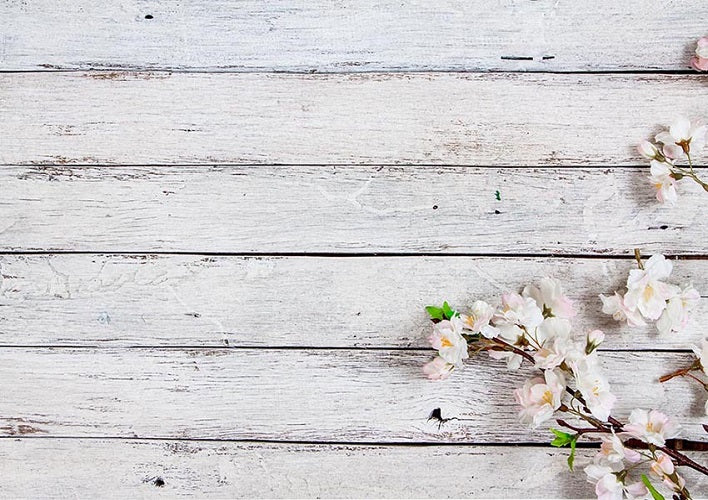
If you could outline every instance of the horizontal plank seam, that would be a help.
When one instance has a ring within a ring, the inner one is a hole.
[[[281,70],[263,67],[259,68],[217,67],[172,68],[168,67],[154,68],[139,66],[117,66],[93,67],[87,64],[86,68],[49,68],[25,70],[0,70],[0,74],[48,73],[52,74],[98,72],[125,73],[211,74],[260,74],[267,75],[271,74],[314,75],[365,75],[396,74],[419,74],[423,75],[436,74],[524,74],[599,75],[693,75],[697,77],[704,76],[694,70],[688,69],[674,70],[670,69],[588,70],[541,70],[537,69],[521,70],[491,69],[487,70],[469,69],[437,69],[407,68],[381,68],[369,70],[340,71],[320,70],[315,68],[299,70]]]
[[[139,350],[184,351],[202,350],[209,351],[250,350],[273,351],[357,351],[362,352],[366,351],[383,352],[390,351],[420,353],[434,353],[435,351],[429,348],[419,347],[385,346],[326,346],[306,345],[300,346],[280,345],[267,346],[259,345],[203,345],[110,345],[88,344],[10,344],[4,345],[0,344],[0,349],[59,350],[99,350],[116,351]],[[627,348],[605,349],[600,348],[597,352],[642,353],[692,353],[692,349],[665,348],[645,348],[635,349]],[[110,339],[103,342],[111,342]]]
[[[0,437],[0,441],[6,440],[79,440],[141,441],[214,443],[265,444],[300,445],[324,445],[347,446],[359,446],[363,447],[378,446],[405,447],[451,447],[455,446],[476,447],[529,447],[553,449],[559,449],[548,444],[536,442],[518,442],[512,443],[492,442],[488,443],[482,442],[418,442],[396,441],[337,441],[323,440],[317,441],[301,440],[255,439],[207,438],[186,438],[152,437],[94,436],[87,437],[79,436],[42,436],[38,435],[28,436],[13,436],[5,435]],[[580,442],[575,445],[579,448],[599,448],[600,443]]]
[[[181,163],[128,164],[124,163],[98,163],[94,164],[78,163],[0,163],[1,169],[14,167],[21,168],[51,169],[91,169],[104,168],[108,169],[117,168],[208,168],[224,169],[267,168],[275,167],[310,168],[314,167],[361,168],[373,169],[380,168],[424,168],[455,169],[467,168],[472,169],[539,170],[567,170],[576,171],[581,169],[588,170],[631,170],[644,171],[648,170],[648,164],[624,165],[610,165],[606,164],[590,165],[523,165],[493,165],[425,163],[334,163],[330,162],[326,163],[246,163],[242,164],[234,163],[195,163],[191,164]],[[696,170],[708,169],[708,164],[696,164],[692,167]]]
[[[21,250],[0,250],[0,256],[66,255],[109,256],[192,256],[248,258],[289,257],[324,258],[375,258],[384,257],[388,258],[429,257],[452,258],[507,258],[580,259],[634,260],[634,254],[625,253],[621,254],[607,253],[590,254],[584,253],[483,253],[468,252],[456,253],[432,252],[353,252],[349,253],[333,252],[214,252],[192,251],[159,251],[139,250],[135,251],[77,250],[35,250],[23,249]],[[664,254],[666,258],[677,260],[708,260],[708,254]]]

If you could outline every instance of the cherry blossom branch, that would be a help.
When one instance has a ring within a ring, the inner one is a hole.
[[[679,466],[686,466],[708,476],[708,468],[699,464],[680,452],[667,446],[660,447],[656,446],[654,448],[663,452],[672,457]],[[490,340],[495,344],[490,346],[490,350],[497,346],[505,350],[513,352],[521,356],[528,361],[535,365],[535,360],[530,353],[508,343],[500,339],[496,338]],[[601,422],[589,416],[575,413],[570,413],[581,417],[593,425],[593,429],[585,429],[578,434],[592,433],[611,433],[612,431]],[[610,428],[618,432],[623,430],[624,424],[610,415],[606,422],[610,424]],[[578,394],[567,385],[565,390],[586,407],[586,403],[582,396]],[[557,420],[558,423],[575,431],[575,429],[562,420]],[[558,410],[568,413],[568,408],[563,404]],[[676,440],[675,443],[687,442],[683,440]],[[636,445],[631,448],[641,448]],[[699,442],[693,442],[697,444],[704,444]]]

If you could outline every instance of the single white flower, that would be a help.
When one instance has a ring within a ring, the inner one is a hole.
[[[625,485],[615,473],[614,468],[607,465],[595,463],[588,466],[584,469],[588,477],[588,481],[595,485],[595,490],[598,500],[622,500],[626,498],[632,499],[637,498],[644,498],[648,493],[645,486],[640,483]]]
[[[693,351],[696,355],[699,362],[702,370],[705,375],[708,375],[708,339],[703,338],[702,343],[702,347],[700,348],[696,346],[693,347]]]
[[[493,319],[494,325],[498,327],[508,324],[516,325],[525,328],[528,332],[540,325],[543,320],[542,310],[539,308],[534,299],[514,293],[506,293],[502,295],[502,306]]]
[[[648,141],[644,140],[638,145],[637,149],[640,154],[647,159],[652,160],[656,159],[659,155],[659,151],[655,145]]]
[[[682,491],[685,486],[685,481],[676,471],[672,460],[667,454],[661,451],[656,451],[656,455],[657,459],[651,462],[650,467],[650,472],[664,483],[667,487],[676,492]]]
[[[656,410],[649,411],[641,409],[636,409],[631,412],[629,419],[629,423],[624,426],[623,430],[632,436],[651,444],[658,446],[664,446],[666,439],[675,438],[680,434],[680,426],[666,415]]]
[[[428,378],[432,380],[445,380],[455,368],[454,364],[449,363],[439,356],[423,366],[423,371]]]
[[[620,438],[614,433],[614,432],[610,435],[601,437],[602,442],[600,450],[596,458],[600,460],[605,460],[612,463],[622,464],[623,460],[626,460],[632,463],[635,463],[641,460],[641,455],[636,451],[629,448],[626,448]]]
[[[648,177],[652,185],[656,190],[656,197],[659,202],[668,206],[674,206],[677,201],[676,180],[671,175],[672,172],[669,166],[656,160],[652,160],[650,164],[650,176]]]
[[[674,159],[680,159],[693,152],[701,150],[705,145],[706,133],[708,129],[706,125],[698,124],[692,125],[688,119],[684,118],[679,118],[669,126],[669,130],[660,133],[656,135],[655,140],[664,144],[663,152],[666,157]]]
[[[505,351],[489,350],[488,353],[491,358],[497,360],[506,360],[507,364],[507,368],[513,370],[520,368],[523,360],[522,356],[513,352],[509,351]]]
[[[667,303],[666,308],[657,322],[656,327],[660,333],[665,334],[682,331],[686,326],[689,320],[689,311],[700,301],[700,293],[690,285],[677,295],[669,299]]]
[[[432,347],[437,350],[441,358],[459,368],[463,366],[463,360],[469,358],[467,342],[462,335],[463,325],[462,320],[458,315],[448,320],[441,321],[434,326],[433,332],[429,338]]]
[[[539,349],[533,355],[536,367],[543,369],[551,369],[560,366],[569,356],[577,351],[577,346],[570,339],[564,338],[557,338],[548,341]]]
[[[566,382],[563,373],[559,370],[546,370],[544,374],[544,378],[535,378],[531,380],[527,380],[523,387],[514,391],[515,400],[523,407],[519,414],[520,421],[525,424],[529,424],[534,428],[552,417],[553,413],[561,406],[561,399],[566,387]]]
[[[646,324],[642,318],[641,314],[637,311],[632,311],[625,305],[623,296],[616,291],[613,296],[607,296],[601,295],[599,296],[603,304],[602,308],[602,312],[606,314],[612,315],[615,320],[620,321],[626,321],[630,327],[642,326]]]
[[[494,314],[494,308],[484,301],[475,301],[472,306],[469,315],[461,315],[462,320],[465,328],[475,333],[480,333],[487,338],[495,338],[499,333],[498,329],[491,326],[490,322]]]
[[[596,329],[588,333],[586,339],[586,345],[585,350],[587,354],[592,353],[605,339],[605,334],[600,330]]]
[[[657,320],[666,307],[666,301],[677,295],[680,290],[678,287],[664,283],[661,280],[669,277],[673,267],[670,261],[666,260],[664,256],[658,254],[653,256],[645,262],[644,269],[634,269],[630,271],[627,283],[627,292],[624,297],[624,304],[631,310],[638,310],[646,319]]]
[[[534,336],[535,341],[539,343],[540,347],[536,351],[534,355],[534,360],[537,367],[545,369],[554,368],[561,365],[564,361],[570,362],[576,359],[581,355],[579,347],[572,341],[571,334],[571,323],[567,319],[551,317],[544,320],[540,326],[536,329]]]
[[[549,277],[541,279],[538,287],[532,286],[526,286],[522,293],[522,297],[529,297],[534,299],[537,305],[544,312],[549,312],[553,316],[561,318],[573,318],[576,314],[571,300],[564,295],[560,281]]]
[[[571,322],[568,319],[551,317],[543,320],[543,321],[532,333],[535,341],[542,345],[543,344],[550,340],[557,339],[570,339],[572,326]]]
[[[602,373],[595,353],[585,356],[573,363],[571,369],[576,380],[577,388],[581,393],[585,401],[588,408],[594,417],[603,421],[607,420],[616,401],[616,397],[610,391],[610,387],[609,383]]]

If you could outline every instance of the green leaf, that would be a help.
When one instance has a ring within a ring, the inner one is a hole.
[[[642,474],[641,477],[642,481],[647,488],[651,494],[654,500],[665,500],[663,496],[659,493],[651,483],[648,477],[644,474]]]
[[[450,307],[447,301],[446,300],[443,304],[443,308],[442,309],[445,319],[451,319],[452,317],[459,316],[459,313],[458,313]]]
[[[443,309],[435,306],[426,306],[425,309],[432,319],[443,320],[444,318],[444,314]]]
[[[571,452],[567,460],[568,465],[570,470],[573,471],[574,461],[576,448],[576,444],[578,437],[578,435],[574,435],[570,443],[571,451]]]
[[[562,447],[566,446],[572,442],[574,435],[567,433],[561,431],[556,429],[550,428],[551,432],[556,436],[550,444],[555,447]]]

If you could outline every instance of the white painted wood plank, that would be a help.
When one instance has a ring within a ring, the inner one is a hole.
[[[365,442],[463,442],[486,443],[550,442],[546,428],[531,431],[517,422],[518,409],[511,392],[533,373],[531,369],[510,373],[498,362],[485,355],[475,359],[475,363],[441,384],[425,379],[421,371],[422,364],[433,357],[431,351],[246,349],[42,349],[8,348],[0,350],[0,391],[3,395],[0,435],[35,434],[39,436],[201,438]],[[684,353],[607,352],[601,357],[619,400],[614,416],[626,418],[634,407],[657,407],[676,415],[685,428],[685,436],[694,439],[706,436],[699,422],[704,419],[705,392],[700,386],[681,380],[668,385],[658,384],[657,377],[689,362],[692,356]],[[449,422],[442,429],[426,419],[434,408],[441,408],[443,416],[459,416],[470,420]]]
[[[565,463],[566,451],[539,447],[432,446],[302,445],[298,444],[224,443],[179,441],[28,439],[0,439],[0,494],[6,498],[170,498],[188,496],[203,498],[459,498],[463,497],[528,498],[587,498],[593,494],[592,485],[586,482],[582,467],[591,461],[596,450],[578,449],[575,474],[570,473]],[[708,484],[705,477],[682,467],[681,472],[696,499],[708,495]],[[700,460],[702,455],[693,453],[694,459]]]
[[[422,257],[327,258],[313,257],[262,258],[132,255],[34,255],[0,257],[0,345],[67,346],[115,346],[350,347],[428,347],[426,339],[431,327],[423,306],[447,301],[461,308],[480,298],[497,304],[502,291],[515,290],[546,275],[559,278],[580,312],[574,323],[578,337],[597,327],[607,332],[606,349],[686,349],[700,343],[708,317],[708,298],[702,299],[683,334],[660,338],[653,327],[630,329],[600,312],[599,292],[608,294],[622,287],[630,269],[635,266],[633,260],[518,258]],[[672,281],[678,284],[692,283],[704,297],[708,296],[708,260],[684,260],[676,261]]]
[[[679,114],[693,117],[698,110],[708,108],[705,75],[452,74],[448,73],[329,75],[264,74],[72,73],[0,73],[0,112],[4,121],[0,134],[1,164],[56,163],[107,164],[188,164],[203,163],[256,164],[372,164],[537,165],[643,165],[633,146]]]
[[[97,251],[257,252],[398,253],[477,253],[632,254],[632,248],[678,255],[702,255],[707,253],[708,220],[700,209],[707,195],[695,182],[681,181],[679,206],[669,209],[655,201],[654,190],[647,180],[648,168],[626,169],[551,168],[547,169],[501,169],[458,167],[182,167],[34,167],[0,167],[0,182],[4,193],[0,205],[0,249],[8,251],[46,250]]]
[[[355,1],[328,2],[323,0],[270,2],[213,0],[176,3],[165,0],[146,2],[142,0],[52,2],[51,0],[1,3],[0,17],[3,21],[0,70],[27,70],[51,68],[149,68],[251,71],[255,70],[324,71],[421,70],[533,70],[550,71],[688,69],[691,46],[704,33],[708,7],[701,1],[677,1],[668,6],[660,0],[644,0],[579,2],[551,0],[531,2],[510,2],[506,0],[442,1],[435,2]]]

